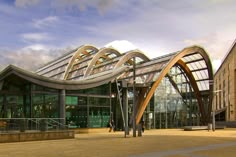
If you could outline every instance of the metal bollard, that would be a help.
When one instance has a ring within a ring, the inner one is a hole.
[[[208,131],[212,130],[212,124],[210,123],[208,123]]]

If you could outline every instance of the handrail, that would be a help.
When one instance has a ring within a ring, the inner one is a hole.
[[[42,131],[51,130],[55,130],[68,129],[68,126],[62,123],[59,122],[62,120],[66,120],[63,118],[0,118],[0,122],[4,122],[4,126],[3,124],[0,128],[0,132],[3,131],[5,132],[10,131],[18,131],[33,130]],[[44,130],[41,128],[44,127]]]

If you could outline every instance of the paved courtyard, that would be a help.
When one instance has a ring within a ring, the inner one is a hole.
[[[217,130],[214,132],[205,130],[199,131],[185,131],[177,129],[164,129],[162,130],[155,130],[145,131],[142,137],[133,138],[132,134],[128,137],[124,139],[123,132],[108,133],[110,132],[87,134],[77,134],[75,139],[58,140],[12,143],[4,143],[0,144],[0,157],[91,157],[131,157],[225,157],[223,156],[232,157],[236,157],[236,129],[231,129]]]

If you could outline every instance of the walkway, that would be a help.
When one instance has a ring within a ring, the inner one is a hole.
[[[54,157],[116,157],[190,157],[220,157],[224,156],[231,157],[236,157],[236,129],[215,130],[215,132],[203,130],[201,131],[185,131],[174,129],[170,129],[166,130],[155,130],[145,131],[143,137],[132,138],[132,136],[125,138],[123,136],[123,132],[107,133],[109,132],[93,134],[77,134],[75,139],[62,140],[42,141],[15,143],[8,143],[0,144],[0,157],[43,157],[47,156]]]

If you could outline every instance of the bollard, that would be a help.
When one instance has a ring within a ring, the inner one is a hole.
[[[210,123],[208,123],[208,131],[211,130],[212,130],[212,124]]]

